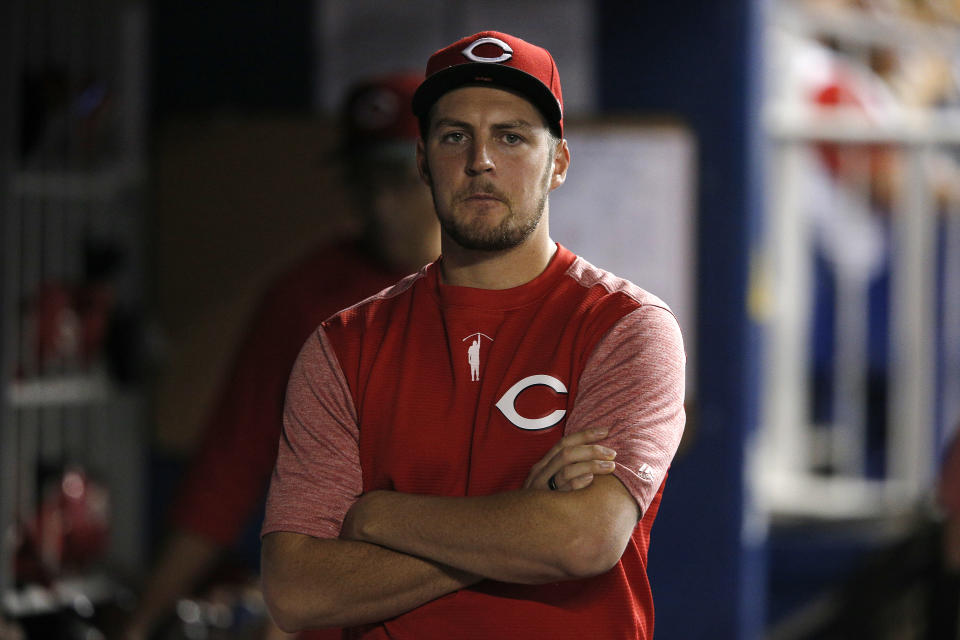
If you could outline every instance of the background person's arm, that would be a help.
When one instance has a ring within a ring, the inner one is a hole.
[[[152,635],[158,622],[170,615],[178,599],[190,593],[221,555],[222,547],[206,538],[184,530],[176,530],[168,538],[134,612],[117,637],[121,640],[145,640]]]

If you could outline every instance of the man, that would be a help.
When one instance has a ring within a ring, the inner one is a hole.
[[[147,582],[138,606],[119,637],[128,640],[146,638],[170,614],[178,598],[187,597],[229,548],[236,546],[246,524],[261,512],[280,435],[284,392],[289,374],[303,341],[327,316],[380,290],[433,259],[439,254],[439,231],[427,190],[419,181],[412,146],[419,125],[407,107],[423,76],[418,73],[394,73],[364,80],[351,88],[344,102],[341,117],[342,146],[336,157],[364,225],[362,237],[317,248],[271,283],[261,299],[206,428],[200,449],[193,461],[172,510],[173,529]],[[325,215],[344,215],[351,212],[329,212]]]
[[[304,345],[288,386],[283,433],[263,527],[262,573],[265,596],[274,619],[285,629],[330,625],[349,627],[348,638],[652,638],[653,606],[645,568],[650,529],[658,507],[667,470],[683,430],[684,357],[678,323],[661,300],[573,255],[549,239],[549,193],[564,182],[571,155],[563,135],[562,95],[556,66],[548,51],[507,34],[483,31],[435,52],[412,104],[421,124],[416,156],[423,181],[430,187],[441,228],[441,258],[390,289],[328,319]],[[469,347],[479,339],[476,376]]]

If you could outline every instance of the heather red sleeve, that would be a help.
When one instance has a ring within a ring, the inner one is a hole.
[[[323,330],[319,329],[307,340],[294,366],[287,389],[282,431],[277,458],[268,494],[265,517],[261,535],[276,531],[298,532],[320,538],[337,538],[346,512],[362,493],[362,478],[359,455],[359,431],[357,417],[351,394],[334,352]]]
[[[679,325],[670,311],[658,306],[647,304],[625,316],[606,333],[589,358],[581,377],[573,409],[566,427],[567,434],[595,427],[608,427],[609,435],[602,443],[617,451],[615,474],[634,497],[643,514],[651,503],[663,481],[680,441],[685,423],[684,407],[685,357]]]

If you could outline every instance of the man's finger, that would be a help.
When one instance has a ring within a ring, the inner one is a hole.
[[[581,445],[564,449],[556,455],[543,467],[532,469],[524,484],[524,488],[547,486],[550,477],[563,473],[559,480],[566,481],[589,471],[605,472],[606,467],[588,466],[598,462],[613,460],[616,456],[616,451],[601,445]]]
[[[533,469],[528,477],[528,482],[524,486],[535,486],[539,477],[544,483],[553,475],[567,468],[584,462],[593,461],[613,460],[616,456],[615,450],[599,445],[580,445],[563,449],[551,458],[543,468]],[[568,472],[564,479],[569,479],[580,473],[572,474]]]
[[[586,475],[598,475],[611,473],[616,467],[612,461],[616,456],[616,452],[611,449],[597,445],[582,445],[569,453],[556,456],[549,466],[535,474],[531,473],[524,484],[524,488],[550,488],[550,478],[554,479],[556,486],[556,490],[569,490],[588,485],[589,481],[585,484],[577,483],[577,487],[572,486],[574,479]]]
[[[566,467],[579,462],[590,460],[613,460],[616,456],[616,451],[607,447],[600,445],[581,445],[579,446],[566,448],[556,455],[549,465],[558,468]]]
[[[571,491],[577,490],[585,488],[591,484],[594,478],[594,474],[586,474],[573,479],[569,484],[566,490]]]
[[[562,438],[531,468],[531,475],[535,475],[552,462],[556,455],[565,450],[600,440],[608,435],[608,430],[604,428],[594,428],[567,435]]]
[[[537,487],[546,487],[550,476],[566,465],[581,461],[593,459],[613,459],[615,452],[611,449],[597,445],[587,444],[604,438],[608,433],[607,428],[593,428],[565,436],[559,441],[536,463],[532,466],[523,485],[524,488]]]
[[[611,473],[615,470],[615,465],[612,461],[606,460],[589,460],[584,462],[580,462],[566,466],[553,474],[558,490],[571,490],[587,486],[595,475],[602,475]],[[590,479],[583,483],[578,481],[590,475]]]

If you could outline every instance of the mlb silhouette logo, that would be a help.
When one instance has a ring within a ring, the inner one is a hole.
[[[481,339],[485,338],[493,342],[492,338],[480,332],[477,332],[462,339],[462,343],[472,339],[467,349],[467,360],[470,370],[471,381],[479,381],[480,375],[480,355]]]

